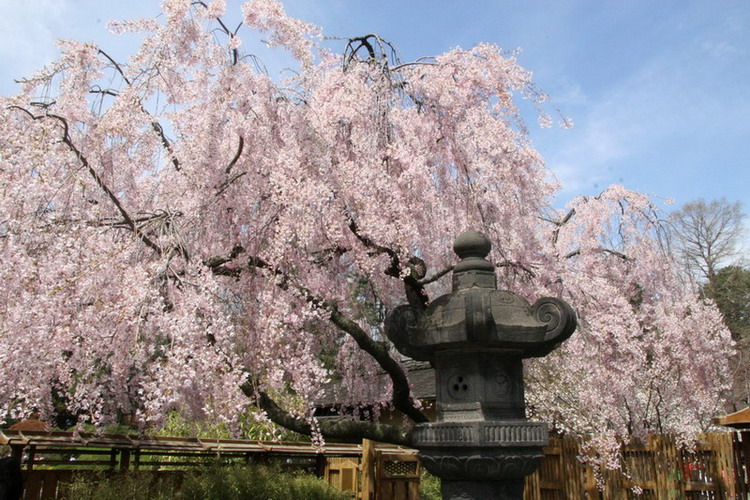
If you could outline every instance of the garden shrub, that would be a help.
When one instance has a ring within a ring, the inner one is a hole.
[[[306,473],[283,472],[277,467],[255,466],[251,467],[213,467],[200,474],[190,475],[185,479],[181,500],[287,500],[291,499],[306,500],[347,500],[351,497],[336,490],[321,479]]]
[[[84,474],[76,474],[76,478],[70,485],[68,498],[79,500],[175,500],[180,498],[177,493],[182,479],[177,475],[173,474],[166,475],[162,474],[158,475],[150,472],[132,472],[121,474],[116,474],[111,472],[89,471]]]
[[[441,480],[437,477],[431,474],[424,468],[422,470],[420,480],[420,500],[442,500],[441,487]]]
[[[211,466],[206,468],[185,473],[184,478],[177,474],[164,474],[158,475],[148,472],[132,472],[119,475],[96,473],[89,474],[85,477],[79,477],[70,485],[70,498],[85,500],[291,500],[349,500],[349,496],[336,490],[321,479],[306,473],[283,472],[279,467],[258,466],[230,467]]]

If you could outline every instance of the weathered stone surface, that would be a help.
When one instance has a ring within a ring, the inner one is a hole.
[[[401,353],[414,359],[431,362],[435,366],[438,422],[415,425],[410,437],[412,445],[419,450],[423,464],[431,473],[443,478],[443,499],[521,499],[523,494],[523,477],[533,472],[543,457],[542,448],[548,444],[547,424],[526,421],[524,403],[523,358],[545,356],[572,334],[576,326],[576,315],[573,309],[560,299],[548,297],[539,299],[532,305],[525,299],[509,291],[496,289],[494,266],[486,260],[492,246],[485,235],[469,230],[457,237],[454,248],[461,260],[453,269],[453,292],[434,300],[424,312],[405,306],[397,307],[386,320],[386,334]]]
[[[515,500],[523,497],[523,480],[507,481],[446,481],[442,481],[442,495],[445,500]]]

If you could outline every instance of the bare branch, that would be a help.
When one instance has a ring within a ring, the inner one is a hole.
[[[217,17],[213,19],[215,19],[221,27],[221,31],[225,33],[230,39],[234,38],[239,29],[243,25],[240,23],[234,31],[230,31],[221,18]],[[234,48],[231,50],[232,54],[232,64],[235,65],[239,62],[239,52],[237,48]],[[198,5],[202,6],[208,10],[208,5],[202,1],[193,1],[191,5]]]
[[[128,79],[123,70],[121,66],[110,56],[104,51],[98,48],[98,53],[100,54],[110,61],[110,62],[126,83],[129,87],[133,83]]]
[[[418,280],[418,283],[423,286],[429,284],[438,280],[453,270],[454,266],[450,266],[440,271],[431,277]]]
[[[679,210],[673,213],[670,218],[670,233],[677,249],[689,270],[698,272],[702,278],[709,279],[716,274],[721,265],[731,261],[738,256],[740,250],[739,245],[744,229],[742,224],[744,216],[739,202],[731,203],[722,198],[708,203],[703,200],[687,203]]]
[[[593,250],[600,253],[605,253],[619,258],[625,261],[630,262],[635,262],[635,259],[615,250],[603,248],[598,248]],[[565,260],[582,254],[582,251],[579,249],[569,253],[565,256]]]

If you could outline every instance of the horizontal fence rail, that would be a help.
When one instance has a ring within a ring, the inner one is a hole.
[[[399,500],[414,500],[418,498],[419,466],[415,450],[398,446],[377,444],[367,441],[363,444],[326,443],[322,448],[308,443],[251,441],[241,440],[157,437],[141,437],[126,435],[0,430],[0,445],[9,446],[12,453],[22,464],[25,485],[24,500],[64,500],[67,496],[67,485],[81,475],[96,473],[99,478],[130,471],[151,474],[156,481],[161,477],[180,477],[188,470],[201,466],[223,464],[271,463],[286,469],[303,470],[325,478],[332,485],[356,498],[375,500],[391,498],[383,495],[385,491],[408,491],[410,495],[400,496]],[[367,490],[375,493],[363,497],[363,481],[373,481]],[[386,456],[386,461],[370,467],[366,461],[371,456],[373,461]],[[362,469],[372,469],[376,474],[362,476]],[[373,450],[363,460],[363,447]]]

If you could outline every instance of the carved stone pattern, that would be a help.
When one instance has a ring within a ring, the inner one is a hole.
[[[537,423],[510,424],[506,422],[499,422],[494,425],[492,421],[479,424],[473,423],[438,423],[427,426],[418,426],[412,432],[412,442],[416,448],[424,447],[449,446],[454,443],[472,443],[478,446],[545,446],[548,442],[546,425]]]
[[[465,399],[469,393],[469,377],[461,374],[454,374],[447,380],[447,391],[450,397],[459,400]]]
[[[477,455],[463,457],[449,454],[443,455],[432,454],[428,455],[420,453],[420,458],[423,464],[429,472],[443,479],[456,480],[504,480],[519,479],[531,474],[535,471],[544,456],[540,449],[539,453],[527,454],[514,454],[489,456]]]
[[[516,442],[544,442],[547,438],[547,426],[530,424],[531,425],[518,425],[514,426],[504,425],[489,425],[483,426],[483,440],[487,442],[509,443]]]
[[[413,435],[413,439],[415,443],[424,444],[434,443],[435,444],[440,444],[452,442],[471,443],[476,440],[475,427],[467,424],[442,424],[436,426],[416,428]]]
[[[546,325],[547,334],[545,336],[546,341],[560,337],[559,342],[566,339],[574,332],[576,325],[576,320],[575,311],[566,303],[561,300],[550,297],[543,297],[536,301],[533,307],[534,315],[538,320]]]
[[[494,383],[492,387],[496,396],[502,398],[506,398],[510,397],[515,394],[515,389],[513,380],[503,371],[498,371],[494,378]]]

